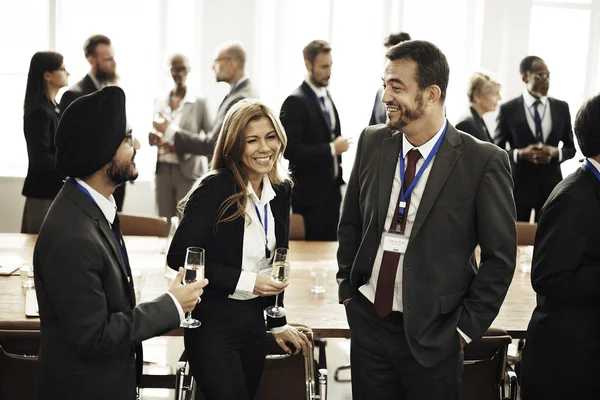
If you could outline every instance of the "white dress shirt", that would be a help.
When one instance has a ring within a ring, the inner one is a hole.
[[[378,279],[384,251],[383,246],[383,234],[388,232],[389,228],[396,213],[396,205],[402,185],[399,174],[404,175],[404,171],[400,171],[400,164],[398,159],[396,166],[384,227],[375,259],[373,265],[371,276],[367,282],[358,289],[372,303],[374,303]],[[419,180],[414,187],[410,197],[410,203],[407,214],[404,234],[409,237],[411,233],[418,209],[421,200],[433,165],[436,157],[434,156],[432,160],[422,174]],[[447,125],[446,120],[439,131],[428,141],[424,144],[418,147],[413,146],[403,134],[402,141],[402,154],[406,165],[408,152],[413,149],[417,149],[420,153],[421,157],[417,162],[415,171],[419,171],[422,166],[434,147]],[[402,286],[404,254],[400,255],[394,289],[394,296],[392,306],[392,311],[403,312],[402,291]],[[459,331],[468,343],[471,340],[459,330]]]
[[[533,96],[525,89],[523,93],[524,107],[526,118],[532,134],[535,139],[536,135],[536,130],[534,118],[535,110],[534,102],[538,100],[542,103],[537,105],[538,112],[542,121],[542,131],[544,143],[546,142],[552,130],[552,116],[551,105],[547,95],[538,99]],[[558,148],[558,162],[562,162],[562,149]],[[514,162],[518,164],[518,150],[513,153]]]
[[[111,229],[116,215],[117,209],[116,203],[112,194],[110,196],[108,199],[87,184],[82,180],[76,177],[76,181],[89,192],[90,195],[100,209],[102,213],[111,227]],[[173,294],[169,292],[167,292],[175,304],[181,321],[184,319],[185,315],[181,305],[179,303]],[[132,277],[128,277],[128,281],[132,279]]]
[[[600,173],[600,163],[594,159],[589,157],[587,159],[592,165],[596,167],[596,168]]]
[[[172,144],[173,144],[176,132],[180,130],[180,124],[185,103],[195,103],[197,100],[188,86],[184,97],[181,101],[176,109],[171,109],[170,103],[172,92],[171,90],[166,98],[155,101],[155,112],[161,112],[169,118],[170,123],[164,134],[163,140]],[[177,156],[174,152],[167,152],[169,153],[158,154],[158,161],[173,164],[178,164],[179,160]],[[201,131],[201,135],[205,135],[205,133]]]

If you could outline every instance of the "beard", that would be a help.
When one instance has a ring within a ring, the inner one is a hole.
[[[330,78],[330,76],[320,79],[322,80],[317,80],[315,76],[315,74],[314,67],[311,71],[310,81],[314,84],[313,85],[319,88],[328,86]]]
[[[125,165],[120,165],[117,160],[113,158],[106,173],[110,181],[116,186],[121,185],[129,181],[133,181],[137,179],[139,174],[137,170],[133,172],[130,171],[135,157],[135,152],[130,162]]]
[[[104,70],[98,65],[96,65],[96,72],[95,76],[100,82],[107,83],[111,83],[113,84],[117,82],[119,77],[116,71],[108,71]]]
[[[424,101],[422,93],[418,93],[415,98],[415,107],[411,109],[407,107],[397,104],[390,104],[398,107],[400,115],[397,121],[393,121],[388,118],[387,127],[393,130],[397,130],[399,131],[410,123],[419,119],[423,116],[424,112]]]

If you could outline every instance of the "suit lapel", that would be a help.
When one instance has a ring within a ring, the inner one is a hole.
[[[460,135],[453,126],[448,125],[448,130],[433,161],[430,174],[426,183],[423,195],[418,208],[410,239],[413,240],[422,226],[430,211],[461,153],[456,147],[461,143]]]
[[[548,99],[551,116],[552,126],[551,131],[546,140],[545,143],[553,144],[554,143],[558,144],[560,141],[559,132],[558,127],[563,127],[563,115],[558,111],[557,103],[553,101],[554,100],[550,98]]]
[[[380,162],[379,171],[378,209],[378,232],[382,232],[386,227],[384,226],[390,199],[394,176],[396,172],[397,168],[396,168],[400,150],[402,137],[402,133],[398,133],[390,137],[385,138],[382,143],[381,155]]]
[[[329,125],[327,121],[322,108],[316,94],[309,85],[305,82],[302,83],[302,88],[308,103],[310,105],[310,109],[312,109],[313,114],[317,114],[322,124],[324,129],[329,133],[331,130]]]

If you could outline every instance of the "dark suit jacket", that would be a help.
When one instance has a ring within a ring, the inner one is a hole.
[[[529,381],[523,384],[547,385],[554,387],[563,386],[555,379],[566,379],[574,384],[565,388],[570,398],[594,398],[600,389],[597,377],[598,350],[600,343],[600,181],[584,166],[566,178],[557,185],[543,207],[536,234],[531,276],[532,285],[537,294],[537,304],[528,327],[526,350],[523,360],[524,375]]]
[[[89,75],[87,75],[78,82],[63,93],[59,106],[61,114],[65,111],[68,106],[76,99],[84,95],[90,94],[99,90],[95,85]]]
[[[516,248],[515,208],[511,188],[510,166],[505,152],[493,145],[476,140],[448,125],[447,132],[435,157],[416,216],[403,263],[403,310],[406,339],[416,360],[425,367],[431,367],[446,357],[456,344],[457,327],[473,340],[480,338],[495,318],[506,294],[514,272]],[[387,127],[379,125],[366,128],[361,135],[357,147],[357,154],[345,198],[338,232],[339,246],[337,255],[339,270],[337,275],[340,302],[352,297],[370,277],[382,234],[402,139],[401,134],[393,135]],[[474,264],[473,252],[478,243],[481,249],[481,261],[478,269]]]
[[[233,221],[216,224],[222,203],[230,196],[240,191],[230,171],[221,170],[204,178],[195,190],[186,206],[184,214],[171,243],[167,258],[168,266],[175,270],[184,265],[187,247],[196,246],[205,248],[205,277],[209,280],[209,284],[204,290],[202,301],[193,312],[194,317],[205,322],[214,316],[219,317],[219,311],[225,302],[242,301],[229,299],[228,295],[233,294],[241,274],[245,218],[238,218]],[[288,247],[289,239],[290,206],[291,188],[289,184],[272,185],[277,195],[269,204],[275,221],[276,247]],[[268,327],[278,327],[286,324],[285,318],[267,318]],[[275,303],[275,296],[265,297],[265,307]],[[224,218],[235,213],[236,205],[225,210]],[[282,304],[283,292],[279,297],[279,304]]]
[[[123,260],[120,248],[104,216],[96,204],[71,182],[67,181],[53,203],[41,228],[34,251],[35,286],[39,307],[41,330],[40,359],[40,399],[135,399],[136,378],[141,374],[141,341],[165,333],[179,326],[179,314],[173,301],[167,293],[150,302],[135,305],[135,297],[129,264]],[[140,361],[136,372],[136,358]]]
[[[456,125],[456,129],[467,133],[480,140],[487,142],[493,143],[492,137],[489,137],[485,130],[484,125],[485,123],[482,119],[472,107],[470,107],[470,113],[462,117]]]
[[[537,141],[528,124],[525,113],[523,96],[519,96],[502,105],[497,120],[495,143],[504,150],[508,144],[514,182],[515,198],[537,198],[539,193],[550,193],[556,184],[562,180],[562,175],[559,162],[555,160],[549,165],[537,165],[521,160],[515,165],[513,155],[515,150],[524,148],[531,144],[535,144]],[[549,98],[552,118],[552,130],[545,143],[557,147],[561,141],[563,143],[562,154],[562,161],[566,161],[575,155],[575,150],[569,109],[567,103],[553,98]]]
[[[24,131],[27,147],[29,161],[27,175],[25,179],[22,194],[27,197],[53,200],[63,185],[64,175],[57,170],[55,157],[56,151],[54,139],[59,120],[59,115],[48,99],[44,98],[30,107],[24,114]]]
[[[314,92],[307,83],[303,82],[284,102],[281,108],[280,118],[286,132],[288,140],[285,156],[289,161],[289,167],[295,180],[294,193],[292,199],[292,208],[298,205],[311,206],[320,206],[324,200],[325,196],[320,194],[329,193],[332,185],[339,186],[343,183],[342,177],[341,156],[337,156],[339,168],[338,176],[334,178],[334,163],[330,145],[332,141],[331,132],[318,100]],[[334,132],[335,137],[340,136],[341,132],[339,116],[334,104],[336,124]]]
[[[387,112],[385,104],[382,101],[383,89],[381,86],[377,91],[369,123],[369,125],[385,124],[387,121]]]
[[[174,138],[174,144],[175,148],[178,153],[188,153],[208,156],[212,156],[215,144],[217,140],[227,113],[232,106],[240,100],[246,98],[258,98],[258,93],[252,85],[249,78],[235,88],[233,92],[226,96],[219,107],[213,126],[207,136],[203,138],[185,131],[177,132]]]

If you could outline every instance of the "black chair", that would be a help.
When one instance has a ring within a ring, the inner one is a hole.
[[[39,330],[0,330],[0,399],[23,400],[30,400],[37,399],[38,393],[38,356],[40,340],[40,334]]]
[[[464,346],[464,373],[460,390],[460,400],[516,400],[517,378],[507,362],[507,349],[512,340],[505,330],[490,328],[481,339]],[[508,396],[505,388],[507,382],[509,387]]]

